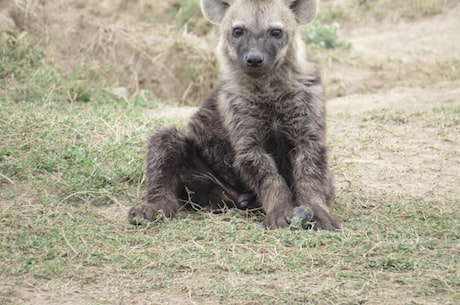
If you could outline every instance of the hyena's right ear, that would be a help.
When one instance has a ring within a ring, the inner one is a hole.
[[[313,21],[317,14],[318,10],[319,4],[318,5],[319,0],[284,0],[289,6],[294,13],[296,17],[298,23],[302,25],[307,24]]]
[[[205,17],[210,21],[217,24],[220,24],[225,14],[226,10],[230,7],[232,0],[201,0],[201,5],[202,11]]]

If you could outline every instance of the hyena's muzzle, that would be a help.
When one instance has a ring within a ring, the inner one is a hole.
[[[287,42],[287,35],[284,35],[282,30],[276,27],[257,31],[248,29],[241,26],[235,26],[232,30],[231,38],[229,44],[231,47],[235,48],[237,57],[238,65],[243,72],[252,77],[257,78],[271,72],[281,58],[280,54]]]

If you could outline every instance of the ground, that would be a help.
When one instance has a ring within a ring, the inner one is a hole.
[[[335,174],[337,197],[331,207],[333,214],[344,221],[344,231],[340,233],[302,231],[295,228],[269,231],[261,227],[261,215],[231,211],[221,214],[183,212],[178,218],[135,227],[127,225],[126,211],[144,198],[143,166],[146,139],[150,131],[161,125],[182,125],[196,109],[196,104],[214,85],[216,69],[212,49],[218,34],[201,21],[190,21],[190,32],[175,30],[172,26],[186,1],[106,1],[94,2],[89,0],[49,4],[33,1],[0,2],[0,28],[19,33],[25,30],[47,53],[46,65],[70,74],[77,65],[90,63],[109,82],[118,84],[109,88],[125,98],[114,104],[87,102],[51,103],[52,93],[60,88],[52,86],[42,103],[11,99],[21,85],[3,89],[0,129],[0,243],[0,303],[5,304],[407,304],[458,304],[460,300],[460,190],[460,5],[459,1],[321,1],[320,24],[340,23],[338,34],[347,46],[331,50],[309,45],[310,56],[319,66],[326,84],[331,164]],[[197,65],[176,64],[168,72],[165,64],[176,56],[186,58]],[[107,61],[116,67],[104,69]]]

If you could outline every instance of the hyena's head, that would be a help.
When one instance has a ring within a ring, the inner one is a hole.
[[[218,49],[218,54],[221,61],[223,72],[241,72],[253,78],[257,78],[274,73],[275,69],[287,61],[298,61],[299,51],[303,55],[303,47],[299,45],[300,38],[298,32],[299,25],[310,23],[316,15],[319,0],[201,0],[201,5],[204,15],[212,22],[221,25],[221,37]]]

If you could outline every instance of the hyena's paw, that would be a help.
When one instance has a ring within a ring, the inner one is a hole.
[[[173,216],[176,210],[169,208],[163,208],[156,204],[146,203],[131,208],[128,213],[128,220],[130,224],[137,225],[141,224],[142,220],[153,221],[157,219],[161,214],[169,218]]]
[[[313,207],[313,213],[314,229],[321,230],[335,231],[337,232],[342,230],[342,222],[339,220],[333,217],[326,208],[319,206],[315,206],[317,207]]]
[[[308,229],[312,227],[313,217],[314,217],[312,209],[308,207],[304,206],[299,206],[294,208],[293,214],[294,214],[290,222],[290,227],[297,228]]]
[[[266,228],[271,229],[284,228],[289,226],[294,214],[293,212],[293,208],[289,206],[290,207],[287,207],[279,208],[270,212],[267,212],[264,223]]]

